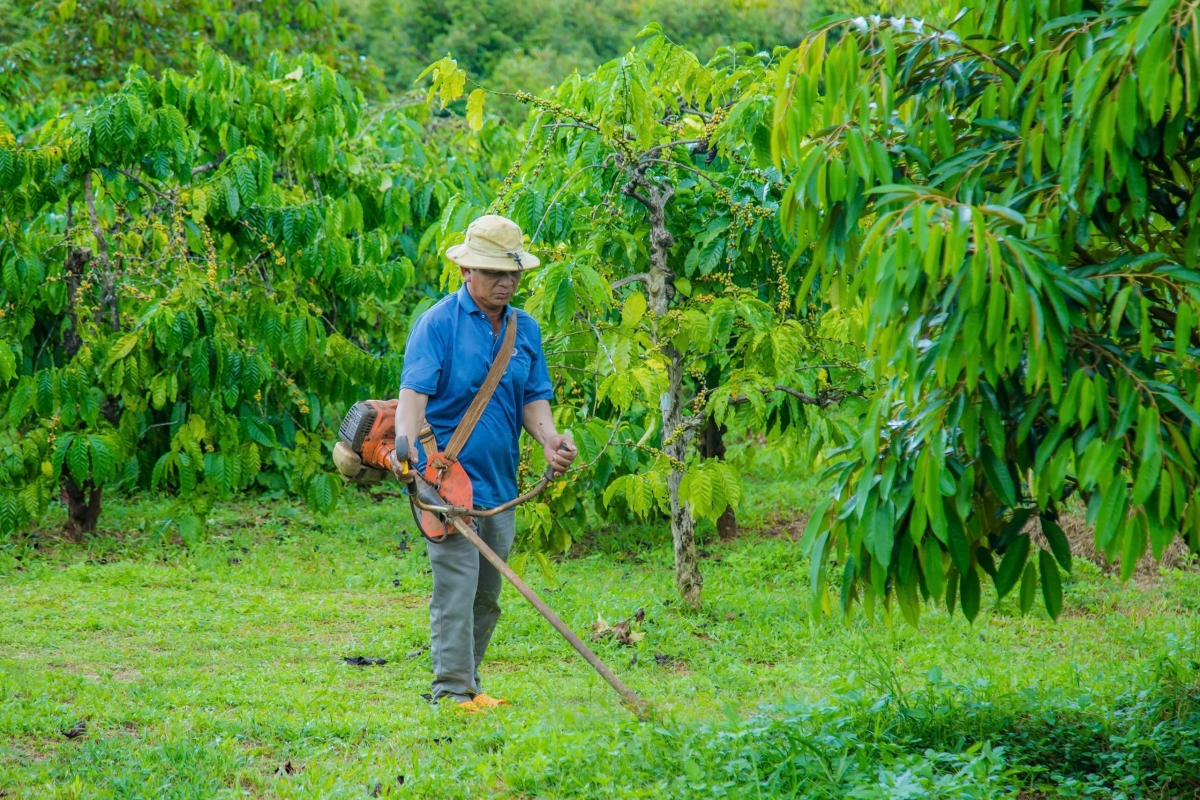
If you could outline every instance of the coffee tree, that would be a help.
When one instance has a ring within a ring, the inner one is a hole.
[[[1171,0],[1098,4],[1076,0],[974,0],[952,10],[948,29],[914,19],[833,19],[786,57],[778,78],[772,147],[788,177],[782,224],[811,256],[808,278],[835,307],[864,311],[864,339],[880,382],[862,431],[833,472],[834,494],[814,515],[805,539],[812,552],[816,605],[828,607],[824,564],[836,553],[842,608],[896,604],[915,625],[923,597],[974,618],[981,604],[981,573],[989,576],[1000,598],[1015,590],[1026,612],[1040,593],[1051,617],[1062,610],[1061,572],[1070,570],[1070,548],[1055,519],[1069,503],[1084,503],[1099,547],[1128,577],[1148,546],[1158,555],[1178,535],[1200,550],[1200,404],[1196,308],[1200,300],[1196,180],[1200,121],[1200,45],[1194,8]]]
[[[758,432],[790,447],[849,438],[844,419],[820,414],[859,388],[865,380],[848,337],[852,317],[808,302],[811,283],[802,281],[808,259],[789,259],[793,244],[775,215],[784,187],[769,158],[775,65],[771,56],[724,50],[706,65],[650,27],[642,47],[586,76],[573,76],[545,98],[522,93],[516,97],[532,107],[520,155],[489,207],[516,219],[545,263],[527,279],[525,308],[541,322],[552,374],[564,403],[557,408],[559,425],[574,431],[587,476],[576,483],[557,483],[546,502],[529,507],[526,517],[544,549],[565,550],[585,513],[669,514],[674,544],[676,586],[687,603],[699,604],[702,587],[694,531],[696,518],[718,518],[741,499],[740,476],[713,452],[722,425]],[[449,57],[430,67],[434,94],[451,103],[465,91],[465,77]],[[486,210],[463,202],[429,237],[439,249],[453,243],[465,220]],[[465,102],[467,120],[483,128],[486,90],[476,88]],[[703,453],[694,446],[700,438],[711,444]]]
[[[59,486],[67,496],[70,527],[79,533],[94,528],[106,487],[167,487],[185,499],[175,517],[185,538],[195,533],[207,502],[255,482],[268,489],[296,491],[321,511],[335,504],[342,482],[327,467],[333,432],[347,401],[394,392],[411,299],[406,295],[421,215],[438,216],[437,181],[425,181],[422,138],[410,127],[392,124],[384,147],[374,137],[376,120],[363,120],[361,94],[315,57],[273,57],[263,70],[249,70],[202,46],[194,76],[167,70],[157,79],[135,66],[121,88],[67,117],[48,120],[26,144],[0,128],[0,193],[4,201],[0,246],[0,529],[7,532],[39,515]]]

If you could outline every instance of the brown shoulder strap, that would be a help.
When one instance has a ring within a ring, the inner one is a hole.
[[[437,451],[437,446],[435,437],[431,427],[427,422],[423,422],[422,428],[417,436],[427,461],[433,457]]]
[[[514,349],[517,330],[517,314],[513,310],[508,317],[508,323],[501,347],[484,381],[454,432],[443,454],[446,461],[453,463],[472,433],[500,382],[506,370]],[[432,432],[430,438],[432,445]]]

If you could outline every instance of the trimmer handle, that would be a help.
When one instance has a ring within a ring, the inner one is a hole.
[[[415,473],[409,460],[409,446],[407,436],[398,436],[395,440],[395,464],[393,471],[399,481],[408,485],[410,493],[415,492],[414,478]]]
[[[547,468],[542,478],[548,482],[553,481],[556,477],[552,463]],[[568,451],[565,442],[559,445],[557,449],[560,452]]]

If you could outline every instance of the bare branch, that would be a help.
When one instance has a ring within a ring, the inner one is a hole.
[[[117,169],[118,172],[136,183],[144,189],[174,204],[174,199],[169,195],[151,186],[140,179],[132,173],[123,169]]]
[[[776,385],[772,388],[763,387],[758,390],[764,394],[768,394],[774,391],[781,391],[795,397],[803,404],[814,405],[820,408],[827,408],[856,393],[838,388],[827,388],[818,392],[816,396],[806,394],[790,387],[780,385]],[[738,405],[750,402],[750,397],[742,395],[731,397],[729,401],[729,405]]]
[[[626,285],[637,282],[644,282],[650,280],[650,275],[647,273],[638,273],[612,282],[611,287],[614,291],[619,288]]]
[[[120,330],[119,310],[115,290],[115,283],[108,245],[100,226],[95,204],[92,185],[92,174],[90,170],[85,174],[84,183],[84,189],[86,204],[92,231],[97,240],[102,266],[102,286],[104,293],[103,301],[109,306],[111,327],[114,332]]]
[[[191,174],[194,177],[203,173],[216,169],[225,159],[224,155],[221,155],[213,161],[196,167],[192,169]]]
[[[587,130],[595,132],[599,132],[599,128],[593,125],[576,122],[565,123],[567,122],[558,122],[545,126],[545,129],[550,130],[555,130],[561,128],[574,128]]]
[[[720,185],[716,180],[706,173],[691,166],[674,161],[656,158],[643,159],[644,163],[658,163],[682,169],[691,172],[708,181],[714,186],[720,187]]]

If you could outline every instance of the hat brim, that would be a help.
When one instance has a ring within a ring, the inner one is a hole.
[[[489,256],[472,251],[465,242],[448,248],[445,254],[448,259],[462,267],[503,271],[519,271],[516,262],[511,258],[504,256],[497,257]],[[519,254],[521,265],[520,271],[526,271],[540,266],[540,259],[526,251]]]

